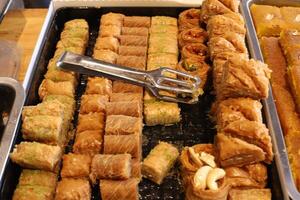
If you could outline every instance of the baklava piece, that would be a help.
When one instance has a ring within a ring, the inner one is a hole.
[[[285,28],[285,23],[280,12],[280,10],[278,7],[266,5],[260,5],[252,4],[250,8],[252,16],[256,29],[256,30],[258,37],[267,36],[279,36],[281,31]]]
[[[100,25],[100,26],[113,25],[120,27],[124,26],[123,25],[123,21],[125,16],[123,14],[117,13],[110,13],[112,12],[105,14],[101,16]]]
[[[143,161],[142,168],[142,172],[143,176],[160,185],[165,177],[167,176],[167,174],[174,165],[179,155],[177,148],[172,145],[165,142],[160,142],[159,144],[154,147],[148,155]]]
[[[136,134],[141,135],[143,125],[142,118],[133,117],[129,116],[121,115],[109,115],[106,120],[105,133],[107,135],[123,135]]]
[[[63,178],[62,180],[58,182],[58,187],[57,185],[56,191],[55,200],[72,200],[76,199],[85,200],[90,200],[91,198],[91,188],[88,180],[84,179],[77,179],[67,178]]]
[[[73,147],[73,152],[77,154],[86,154],[92,156],[101,152],[103,141],[102,136],[103,138],[103,132],[100,130],[93,130],[88,131],[85,131],[76,133],[76,136],[75,141]]]
[[[75,92],[75,88],[73,83],[69,81],[55,82],[51,80],[47,79],[44,79],[41,84],[38,91],[39,96],[42,101],[44,97],[48,95],[63,95],[68,96],[74,98]]]
[[[231,189],[229,193],[229,200],[266,200],[270,200],[272,199],[271,190],[269,189]]]
[[[64,178],[87,178],[89,177],[91,161],[91,157],[88,155],[76,154],[68,153],[70,154],[65,154],[63,157],[63,161],[61,173],[61,177]]]
[[[300,17],[299,12],[300,14],[300,8],[298,7],[280,7],[280,10],[282,17],[284,20],[288,29],[295,29],[300,30],[300,26],[299,21],[300,23]]]
[[[77,132],[80,132],[90,130],[100,130],[98,131],[104,130],[105,122],[105,117],[104,113],[98,113],[94,112],[94,113],[83,114],[79,114],[79,116],[77,128]]]
[[[101,37],[114,37],[118,38],[121,34],[121,26],[115,25],[102,25],[100,26],[99,35]]]
[[[111,37],[100,37],[98,38],[97,39],[97,40],[95,44],[95,49],[98,50],[107,49],[105,50],[110,50],[117,53],[118,51],[119,44],[119,40],[117,38]]]
[[[105,78],[97,77],[89,77],[88,80],[86,89],[85,93],[88,94],[93,94],[110,95],[112,92],[112,84],[111,80]]]
[[[138,186],[138,180],[134,178],[129,178],[131,179],[123,180],[100,180],[100,189],[101,199],[104,200],[137,200],[139,199]]]
[[[99,50],[95,49],[93,53],[93,58],[106,62],[110,63],[115,64],[118,56],[118,54],[112,51],[107,49],[103,49]]]
[[[82,95],[81,100],[80,113],[82,114],[86,114],[92,112],[105,112],[105,106],[106,104],[109,100],[109,96],[107,95],[99,95],[93,94],[95,95]]]
[[[149,28],[151,24],[151,19],[150,17],[142,16],[128,16],[124,17],[124,19],[123,26],[126,27],[144,27]]]
[[[119,102],[110,102],[106,104],[106,112],[107,116],[112,115],[122,115],[136,117],[142,117],[142,110],[141,105],[139,101],[130,101],[132,102],[125,101],[121,101]]]

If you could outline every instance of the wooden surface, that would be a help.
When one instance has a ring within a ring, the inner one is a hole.
[[[18,75],[18,79],[23,82],[27,69],[29,63],[38,37],[46,15],[48,9],[24,9],[22,10],[17,10],[9,11],[4,18],[0,26],[0,40],[4,40],[15,41],[21,50],[21,62],[19,71]]]

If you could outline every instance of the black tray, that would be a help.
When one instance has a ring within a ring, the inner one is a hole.
[[[177,18],[180,12],[188,8],[161,8],[163,7],[149,8],[142,7],[128,8],[124,7],[120,8],[86,8],[62,8],[56,11],[48,32],[44,37],[44,41],[42,51],[37,60],[36,64],[37,68],[33,73],[28,95],[26,99],[25,105],[35,105],[40,102],[38,96],[38,88],[46,71],[47,64],[54,54],[56,44],[59,40],[59,36],[65,22],[72,19],[79,18],[83,18],[88,21],[90,29],[90,40],[86,51],[86,55],[91,56],[93,52],[93,48],[98,34],[100,15],[110,12],[118,12],[127,15],[156,16],[163,15]],[[164,126],[144,127],[143,134],[143,156],[144,158],[159,141],[165,141],[175,144],[180,150],[185,146],[191,146],[200,143],[213,143],[213,138],[216,133],[215,126],[211,121],[209,117],[210,108],[214,98],[211,86],[209,82],[204,96],[200,97],[200,102],[195,105],[180,105],[182,112],[182,119],[181,123],[171,126]],[[184,192],[181,184],[179,170],[178,162],[170,174],[166,177],[163,183],[159,186],[144,178],[139,185],[140,195],[140,199],[146,200],[159,199],[184,199]],[[1,182],[0,199],[6,200],[12,198],[13,192],[16,187],[21,170],[19,166],[8,160],[3,178]],[[268,167],[269,176],[268,187],[272,188],[273,199],[283,199],[275,163]],[[79,107],[79,97],[84,93],[86,81],[86,76],[81,76],[79,86],[77,90],[77,111]],[[14,144],[20,143],[22,140],[20,129],[21,123],[19,121]],[[99,192],[99,185],[93,187],[93,199],[100,199]],[[71,149],[71,145],[65,150],[68,151]],[[74,120],[76,124],[77,113]]]

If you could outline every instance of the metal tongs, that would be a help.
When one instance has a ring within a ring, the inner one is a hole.
[[[69,52],[64,52],[58,61],[57,65],[60,69],[73,71],[81,74],[85,74],[91,76],[100,76],[109,78],[115,80],[120,80],[124,81],[147,88],[154,96],[161,100],[191,104],[198,102],[199,90],[199,86],[201,82],[200,78],[179,71],[164,67],[155,70],[149,71],[144,71],[121,66],[116,65],[101,61],[93,59],[89,57],[76,54]],[[178,78],[177,79],[168,77],[164,74],[167,74]],[[162,91],[168,91],[166,92],[160,92]]]

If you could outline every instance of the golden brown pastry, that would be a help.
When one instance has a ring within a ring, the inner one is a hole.
[[[203,61],[199,61],[199,59],[192,57],[191,58],[187,58],[180,61],[177,66],[177,70],[187,73],[191,75],[200,77],[201,81],[200,87],[203,88],[206,82],[210,68],[210,66]]]
[[[191,43],[182,47],[181,53],[181,57],[184,58],[195,58],[199,60],[200,61],[205,61],[208,57],[208,48],[204,44],[198,43]]]
[[[90,185],[88,180],[84,179],[77,179],[69,178],[65,178],[58,182],[58,184],[56,190],[55,200],[70,200],[77,199],[86,200],[90,200],[91,198],[91,190]]]
[[[78,132],[80,132],[88,130],[104,130],[104,126],[105,122],[104,123],[105,117],[104,113],[98,112],[100,113],[95,112],[93,113],[83,114],[79,114],[77,129]]]
[[[264,161],[266,157],[264,152],[262,149],[255,145],[248,143],[241,139],[228,136],[222,133],[218,133],[215,139],[215,142],[218,153],[218,158],[220,163],[222,167],[235,166],[241,166],[259,162]]]
[[[231,98],[220,102],[217,106],[216,114],[218,129],[222,130],[228,125],[232,122],[242,120],[248,120],[253,121],[262,122],[262,112],[261,114],[262,105],[259,101],[248,98]]]
[[[148,36],[149,32],[148,28],[140,27],[122,27],[121,32],[122,35],[129,35],[144,36]]]
[[[223,14],[227,13],[231,13],[232,11],[231,9],[226,6],[218,0],[205,0],[207,1],[203,1],[201,13],[201,20],[207,23],[207,22],[211,16]]]
[[[122,35],[119,37],[120,41],[120,45],[123,46],[147,46],[148,44],[148,36],[144,36],[128,35]]]
[[[255,164],[247,165],[243,167],[229,167],[225,168],[227,180],[233,188],[263,188],[266,186],[268,177],[267,174],[267,170],[266,166],[260,163]]]
[[[117,53],[118,52],[119,42],[117,38],[111,36],[109,37],[98,37],[94,48],[98,50],[105,49],[110,50]]]
[[[242,59],[243,58],[231,58],[223,65],[222,80],[220,86],[217,90],[219,100],[220,99],[232,98],[241,97],[249,97],[255,99],[260,99],[268,97],[269,86],[269,82],[268,78],[269,78],[271,72],[267,66],[267,65],[259,61]]]
[[[245,29],[243,18],[239,15],[241,14],[233,13],[229,13],[231,14],[221,15],[216,15],[210,18],[210,19],[207,24],[207,30],[210,38],[212,38],[218,36],[223,36],[227,34],[225,33],[232,32],[238,34],[243,38],[245,37],[246,31],[246,27]]]
[[[122,27],[123,23],[123,20],[125,16],[123,14],[117,13],[110,13],[112,12],[105,14],[101,16],[100,24],[101,26],[108,25],[115,25],[119,27]]]
[[[184,11],[179,14],[178,25],[179,23],[179,30],[182,31],[187,29],[200,27],[200,17],[201,11],[202,10],[193,8]]]
[[[119,55],[124,56],[138,56],[146,58],[147,54],[147,47],[143,46],[120,46],[119,49]],[[125,64],[124,66],[126,66]]]
[[[216,37],[210,39],[208,44],[210,56],[211,60],[213,61],[218,54],[225,52],[234,52],[243,54],[248,55],[248,51],[245,43],[245,39],[238,34],[230,32],[227,33],[221,37],[216,36]]]
[[[234,12],[239,12],[239,7],[240,1],[238,0],[218,0],[225,5],[227,7]]]
[[[128,67],[136,69],[145,70],[146,68],[146,57],[136,56],[119,56],[117,59],[116,64],[121,66]]]
[[[109,115],[123,115],[135,117],[142,117],[142,113],[141,106],[139,101],[130,101],[132,102],[125,101],[122,101],[118,102],[110,102],[106,104],[106,114]]]
[[[49,95],[63,95],[74,98],[75,93],[75,88],[73,83],[68,81],[57,82],[53,82],[53,81],[48,79],[44,79],[41,84],[38,91],[39,96],[41,100],[46,96]]]
[[[121,81],[115,81],[113,82],[112,91],[114,93],[136,93],[143,94],[143,87],[135,85]]]
[[[118,54],[113,51],[107,49],[103,49],[99,50],[95,49],[93,53],[93,58],[106,62],[115,64],[114,63],[116,62],[118,55]]]
[[[291,89],[291,91],[293,95],[296,105],[297,111],[300,112],[300,70],[299,65],[292,65],[288,67],[288,77],[289,85]]]
[[[125,135],[136,134],[141,135],[142,131],[143,124],[142,123],[142,118],[133,117],[129,116],[121,115],[108,115],[106,121],[105,134],[108,135]]]
[[[101,25],[99,32],[99,37],[116,37],[116,38],[120,36],[121,34],[121,27],[117,25]]]
[[[203,43],[207,41],[208,37],[208,36],[207,32],[203,29],[199,27],[194,28],[186,29],[179,33],[178,38],[179,48],[181,48],[187,44],[194,43]]]
[[[110,102],[128,101],[142,101],[143,97],[144,96],[140,93],[112,93],[110,96]]]
[[[109,100],[109,96],[107,95],[99,95],[93,94],[95,95],[82,95],[81,100],[80,113],[82,114],[86,114],[92,112],[104,112],[105,110],[105,105],[108,101]]]
[[[88,178],[90,172],[91,158],[89,155],[76,154],[68,153],[70,154],[65,154],[63,157],[63,163],[61,173],[61,177],[66,178]]]
[[[124,16],[123,26],[126,27],[144,27],[149,28],[151,24],[151,19],[150,17],[142,16],[126,16],[125,18]]]
[[[110,95],[112,92],[112,84],[111,80],[105,78],[97,77],[89,77],[88,80],[86,89],[85,93],[88,94],[93,94]]]
[[[125,180],[100,180],[100,189],[101,199],[104,200],[137,200],[139,199],[138,188],[138,179],[132,178]]]
[[[103,135],[103,131],[101,130],[86,130],[88,131],[78,132],[77,131],[76,136],[75,141],[73,147],[73,153],[80,154],[85,154],[91,156],[91,157],[95,155],[95,154],[99,154],[101,151],[103,143],[103,138],[102,140]]]

